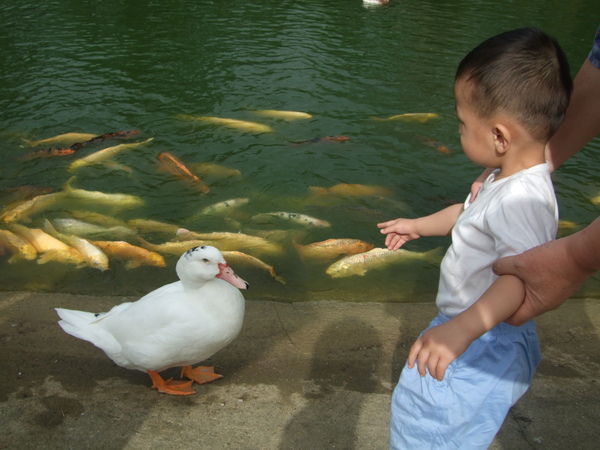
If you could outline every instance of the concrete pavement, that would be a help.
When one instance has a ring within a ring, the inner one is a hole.
[[[100,312],[129,299],[20,292],[0,292],[0,449],[142,449],[157,448],[186,449],[199,446],[221,449],[387,449],[390,396],[412,342],[435,314],[434,304],[313,302],[283,303],[268,301],[248,301],[244,329],[235,342],[212,357],[210,362],[224,378],[203,386],[194,385],[198,394],[187,397],[166,396],[150,388],[152,382],[146,374],[117,367],[98,349],[63,332],[57,324],[54,306]],[[596,449],[600,438],[600,300],[574,298],[561,308],[537,320],[544,357],[531,389],[513,409],[491,448],[495,449]]]

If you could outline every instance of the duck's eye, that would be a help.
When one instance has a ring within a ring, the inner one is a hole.
[[[202,261],[206,263],[210,262],[209,261],[207,258],[203,258]]]

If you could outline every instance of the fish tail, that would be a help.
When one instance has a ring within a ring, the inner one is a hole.
[[[440,263],[443,256],[443,249],[442,247],[438,247],[438,248],[428,251],[424,254],[424,259],[429,262],[435,265],[441,264]]]

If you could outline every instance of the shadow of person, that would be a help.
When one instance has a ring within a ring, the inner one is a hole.
[[[310,371],[300,390],[307,403],[286,425],[280,446],[280,450],[299,449],[338,448],[347,449],[353,448],[357,439],[356,430],[360,416],[364,394],[375,392],[379,384],[374,374],[380,361],[381,351],[381,344],[378,331],[371,325],[355,319],[347,319],[331,323],[322,333],[315,348]]]

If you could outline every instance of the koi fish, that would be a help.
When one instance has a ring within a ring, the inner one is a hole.
[[[143,265],[148,265],[158,267],[166,267],[166,263],[163,257],[157,253],[128,243],[124,241],[91,241],[92,244],[100,249],[110,257],[125,261],[125,269],[133,269]]]
[[[254,113],[261,116],[284,120],[289,121],[293,120],[302,119],[312,118],[312,115],[304,112],[294,111],[270,110],[255,110]]]
[[[92,211],[82,210],[72,210],[67,213],[73,218],[107,227],[127,227],[127,223],[124,221],[111,216]]]
[[[47,149],[31,151],[24,155],[21,159],[23,161],[28,161],[33,159],[42,158],[46,158],[55,157],[73,155],[76,151],[75,149],[67,148],[45,148]]]
[[[16,187],[4,189],[0,191],[0,195],[5,206],[0,209],[5,210],[9,210],[26,201],[36,196],[50,193],[54,191],[54,188],[46,186],[26,185],[22,185]]]
[[[247,121],[235,119],[217,117],[207,116],[201,116],[201,117],[186,115],[177,115],[178,118],[210,123],[223,126],[245,132],[256,133],[268,133],[274,131],[271,127],[263,124]]]
[[[449,148],[430,138],[419,136],[419,140],[425,144],[426,145],[436,150],[441,153],[448,154],[452,153],[451,152]]]
[[[108,270],[109,266],[109,261],[107,255],[89,241],[75,235],[65,235],[58,232],[52,225],[48,219],[44,219],[44,231],[56,238],[76,249],[82,255],[84,260],[90,267],[98,269],[102,271]]]
[[[328,261],[339,257],[343,255],[353,255],[366,252],[374,248],[373,244],[357,239],[329,239],[324,241],[316,242],[306,245],[301,245],[294,242],[294,245],[302,259],[310,259],[322,262]]]
[[[57,202],[65,197],[65,192],[59,192],[44,194],[36,196],[31,199],[17,205],[17,206],[2,213],[0,217],[5,223],[10,223],[19,220],[29,221],[29,216],[48,209],[55,205]]]
[[[209,206],[202,209],[199,214],[202,215],[222,215],[227,213],[234,209],[249,203],[249,198],[233,198]]]
[[[309,187],[311,192],[316,195],[331,195],[352,196],[356,197],[363,196],[371,196],[376,195],[389,196],[393,195],[393,191],[388,188],[380,186],[374,186],[359,184],[345,183],[341,183],[328,188],[316,187]]]
[[[350,138],[346,136],[341,135],[337,135],[335,136],[331,136],[319,137],[311,139],[298,142],[295,143],[298,144],[309,143],[326,142],[345,142],[349,140],[350,140]]]
[[[94,144],[102,142],[106,140],[117,139],[126,139],[140,134],[140,130],[126,130],[122,131],[109,133],[94,137],[86,141],[79,142],[72,144],[69,148],[76,150],[78,150],[82,147],[87,145]]]
[[[195,247],[204,245],[208,245],[206,242],[198,240],[194,240],[175,242],[167,242],[160,244],[153,244],[149,242],[138,236],[137,238],[143,248],[151,251],[163,254],[167,254],[176,256],[180,256],[187,251]]]
[[[331,226],[329,222],[304,214],[279,211],[281,212],[276,212],[262,213],[252,216],[251,220],[255,222],[264,223],[269,223],[274,218],[278,218],[290,221],[304,226],[320,228],[327,228]]]
[[[260,269],[265,270],[276,280],[283,284],[287,284],[284,279],[277,275],[273,267],[267,264],[261,260],[255,257],[242,252],[236,251],[222,251],[223,256],[228,263],[229,264],[238,265],[245,265],[256,268]]]
[[[595,205],[600,205],[600,195],[598,195],[590,199],[591,203]]]
[[[426,261],[437,265],[441,261],[442,253],[442,248],[440,247],[427,252],[414,252],[402,249],[391,251],[386,248],[375,248],[367,252],[345,257],[329,266],[326,270],[327,274],[334,278],[348,277],[353,275],[364,276],[368,270],[384,267],[394,263],[410,261]]]
[[[189,169],[178,159],[169,153],[167,152],[161,152],[158,156],[161,165],[165,170],[181,179],[189,181],[198,187],[204,193],[208,193],[210,190],[199,177],[191,173]]]
[[[41,265],[51,260],[55,260],[64,263],[82,264],[84,261],[83,256],[74,248],[53,237],[39,228],[30,228],[17,224],[11,226],[11,230],[32,244],[35,249],[42,256],[36,261]]]
[[[149,142],[154,138],[150,138],[144,141],[135,143],[121,144],[103,149],[74,161],[70,164],[68,169],[72,171],[81,167],[104,162],[112,158],[119,153],[125,150],[135,148],[136,148]]]
[[[32,147],[43,145],[63,144],[68,145],[75,143],[89,140],[98,136],[99,135],[87,133],[77,133],[71,132],[69,133],[61,134],[56,136],[44,139],[37,141],[32,141],[24,140],[28,145]]]
[[[283,253],[283,249],[279,246],[261,237],[249,235],[241,233],[223,232],[198,233],[184,229],[179,229],[176,235],[176,240],[180,241],[191,240],[203,241],[206,245],[211,245],[217,247],[222,251],[239,250],[244,250],[252,253],[272,255],[279,255]]]
[[[12,263],[20,259],[33,260],[37,258],[37,251],[33,245],[18,235],[8,230],[0,229],[0,245],[4,248],[6,248],[12,252],[12,255],[7,262]]]
[[[72,218],[57,218],[52,220],[52,226],[62,233],[79,236],[80,237],[94,237],[97,239],[101,238],[122,239],[130,238],[136,235],[136,232],[126,227],[121,226],[105,227]]]
[[[158,232],[164,233],[175,234],[180,228],[179,226],[148,219],[132,219],[127,222],[129,226],[135,229],[140,230],[145,233],[149,233]]]
[[[391,121],[400,120],[408,122],[419,122],[423,123],[428,121],[439,117],[439,115],[435,113],[408,113],[404,114],[396,115],[386,118],[382,118],[372,117],[370,118],[377,121]]]
[[[229,177],[236,177],[241,175],[241,172],[239,170],[230,168],[219,164],[208,162],[204,162],[200,163],[195,163],[190,166],[191,171],[196,174],[202,176]]]
[[[142,206],[144,204],[144,200],[137,196],[119,193],[105,193],[98,191],[91,191],[70,187],[73,178],[66,183],[63,193],[68,197],[91,202],[91,203],[109,206],[117,206],[122,208],[126,208]]]

